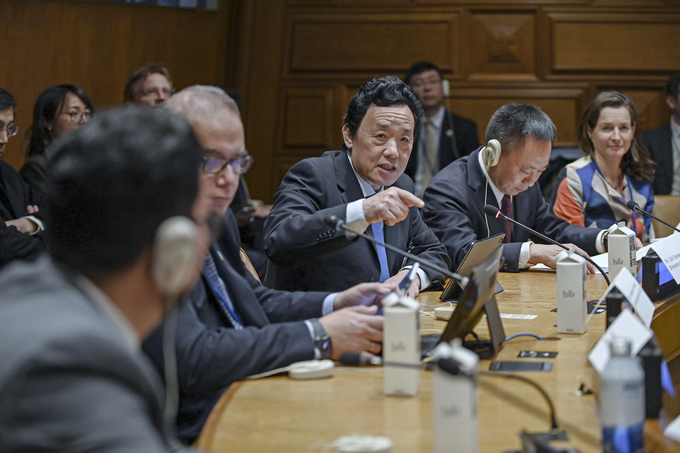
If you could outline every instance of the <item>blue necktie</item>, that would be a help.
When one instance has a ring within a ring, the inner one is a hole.
[[[223,305],[226,310],[227,316],[234,327],[237,330],[243,329],[243,324],[235,308],[227,290],[224,282],[218,273],[213,258],[210,253],[207,253],[205,260],[205,269],[208,279]]]
[[[390,275],[385,246],[376,243],[375,245],[379,260],[381,273],[380,276],[380,281],[381,283],[388,279],[389,279]],[[373,236],[377,241],[384,242],[383,227],[383,223],[382,221],[378,223],[372,224]]]

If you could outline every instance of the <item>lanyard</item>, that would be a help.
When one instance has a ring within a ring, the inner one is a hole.
[[[240,318],[232,304],[228,303],[224,295],[221,290],[213,279],[209,274],[208,278],[215,292],[218,296],[223,306],[227,309],[228,313],[232,316],[234,321],[241,326],[243,326],[243,323]],[[228,291],[225,284],[225,291]]]

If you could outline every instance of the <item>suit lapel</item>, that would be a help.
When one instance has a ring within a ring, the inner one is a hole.
[[[338,154],[335,158],[336,177],[338,182],[338,188],[344,203],[349,203],[364,198],[362,190],[358,180],[345,153]],[[386,243],[394,244],[398,244],[399,230],[403,229],[406,224],[406,220],[392,227],[383,224],[383,235]],[[389,270],[393,269],[393,265],[395,261],[395,255],[386,249]],[[379,263],[377,251],[374,245],[370,243],[370,248],[372,252],[375,262]],[[373,237],[373,228],[369,225],[365,233]]]
[[[260,327],[269,324],[265,314],[259,305],[259,302],[247,281],[242,278],[225,259],[218,245],[213,244],[210,249],[218,273],[224,282],[231,296],[232,302],[242,321],[245,326],[252,325]],[[226,311],[226,307],[223,307],[212,285],[208,284],[208,286],[219,303],[222,311]],[[208,280],[204,270],[203,275],[207,282]]]

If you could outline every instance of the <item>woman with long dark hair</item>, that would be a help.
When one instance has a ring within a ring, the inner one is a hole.
[[[35,104],[33,114],[33,123],[29,130],[29,143],[27,151],[28,159],[20,171],[25,180],[38,191],[43,192],[42,187],[46,178],[45,169],[46,162],[49,157],[49,148],[53,141],[62,135],[78,128],[89,120],[94,110],[94,106],[84,91],[75,85],[63,84],[50,87],[41,93]]]

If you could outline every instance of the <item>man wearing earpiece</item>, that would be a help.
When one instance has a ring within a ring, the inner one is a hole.
[[[180,396],[178,419],[178,436],[188,444],[198,436],[212,408],[229,385],[248,376],[287,366],[295,362],[320,358],[337,358],[345,352],[377,354],[381,349],[383,317],[375,315],[377,307],[371,302],[390,291],[390,286],[376,283],[359,285],[337,294],[322,292],[295,292],[279,291],[262,286],[246,269],[239,255],[240,237],[235,217],[229,208],[238,187],[239,178],[249,167],[252,160],[246,151],[243,126],[236,103],[218,87],[194,86],[181,91],[169,99],[165,107],[183,115],[190,123],[204,149],[204,158],[200,170],[200,200],[209,205],[212,212],[225,218],[224,232],[210,247],[204,263],[202,277],[183,306],[179,309],[176,348]],[[163,369],[161,329],[157,329],[144,344],[144,349],[159,368]]]
[[[201,148],[185,120],[167,111],[134,107],[104,112],[57,144],[50,162],[49,190],[45,190],[46,237],[51,256],[43,255],[34,262],[9,264],[0,276],[0,452],[171,452],[184,449],[164,423],[165,396],[159,375],[140,349],[140,343],[175,305],[179,293],[190,290],[199,274],[202,252],[208,242],[207,210],[195,203],[198,184],[197,173],[185,171],[200,164]]]
[[[412,153],[406,168],[405,172],[415,182],[415,194],[420,198],[434,175],[439,171],[458,158],[468,155],[480,146],[477,134],[477,126],[475,122],[454,113],[444,106],[444,101],[448,94],[448,84],[444,77],[444,73],[435,64],[425,61],[420,61],[413,64],[405,74],[404,80],[414,91],[423,105],[424,115],[423,126],[416,136]]]
[[[539,239],[531,237],[535,242],[529,242],[530,233],[499,218],[489,218],[483,211],[485,204],[495,205],[505,214],[523,224],[582,253],[596,254],[604,252],[602,240],[604,231],[569,224],[555,216],[535,183],[548,165],[553,142],[556,138],[556,128],[548,116],[535,105],[512,103],[499,108],[493,115],[486,130],[488,146],[479,148],[468,156],[449,165],[435,176],[424,194],[423,217],[447,248],[455,267],[461,262],[470,243],[505,232],[504,259],[503,271],[515,271],[533,264],[542,263],[552,268],[556,266],[556,257],[563,249],[554,245],[541,244]]]

